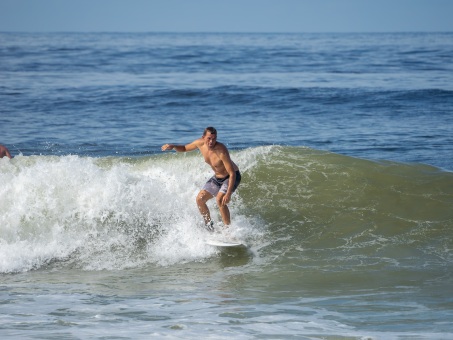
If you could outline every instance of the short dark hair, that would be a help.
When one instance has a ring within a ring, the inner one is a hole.
[[[217,130],[213,127],[209,126],[211,127],[208,127],[204,130],[203,135],[204,137],[208,131],[209,132],[212,134],[217,135]]]

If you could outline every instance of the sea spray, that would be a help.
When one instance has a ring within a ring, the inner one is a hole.
[[[190,261],[202,261],[217,252],[215,248],[205,245],[203,240],[206,236],[195,201],[199,189],[212,174],[199,155],[167,154],[159,157],[129,158],[96,158],[73,156],[45,156],[17,157],[0,171],[4,184],[2,188],[0,202],[4,212],[1,217],[1,272],[25,271],[39,268],[50,263],[61,262],[89,270],[116,269],[141,266],[150,263],[166,265]],[[236,227],[231,229],[232,236],[246,238],[252,225],[238,213],[241,209],[240,196],[234,195],[230,206]],[[246,170],[248,163],[254,164],[257,152],[244,151],[238,155]],[[213,199],[209,202],[214,220],[221,220]]]

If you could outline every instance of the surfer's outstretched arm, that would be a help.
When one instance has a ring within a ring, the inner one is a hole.
[[[195,140],[194,142],[184,145],[166,144],[164,144],[161,148],[162,151],[165,151],[174,150],[178,152],[185,152],[192,151],[198,148],[199,146],[199,140]]]

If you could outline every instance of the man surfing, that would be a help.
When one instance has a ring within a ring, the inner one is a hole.
[[[202,154],[206,163],[210,165],[214,172],[214,176],[209,179],[198,194],[196,200],[198,208],[204,219],[206,227],[209,231],[214,231],[209,209],[206,203],[210,199],[215,197],[224,225],[230,225],[230,212],[227,205],[230,201],[232,193],[236,190],[241,180],[241,175],[238,167],[231,159],[228,151],[225,145],[217,141],[217,130],[213,127],[207,127],[204,131],[202,137],[188,144],[182,145],[166,144],[161,147],[162,151],[173,150],[180,152],[186,152],[195,150],[198,148]]]

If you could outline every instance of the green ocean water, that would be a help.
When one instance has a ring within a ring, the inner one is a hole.
[[[197,154],[168,154],[134,158],[115,157],[99,158],[72,156],[19,156],[11,160],[1,160],[0,174],[3,185],[0,192],[0,203],[4,211],[0,219],[1,298],[4,314],[0,331],[7,336],[57,337],[78,338],[92,337],[100,331],[108,338],[121,335],[121,329],[128,329],[124,336],[194,337],[201,332],[215,338],[245,338],[360,339],[444,339],[450,337],[453,306],[452,246],[453,208],[453,174],[427,165],[369,161],[302,147],[266,146],[233,151],[232,157],[242,170],[243,180],[231,204],[233,220],[230,234],[245,241],[249,247],[223,250],[204,244],[207,232],[202,229],[195,201],[196,194],[210,173]],[[209,206],[218,221],[216,205]]]

